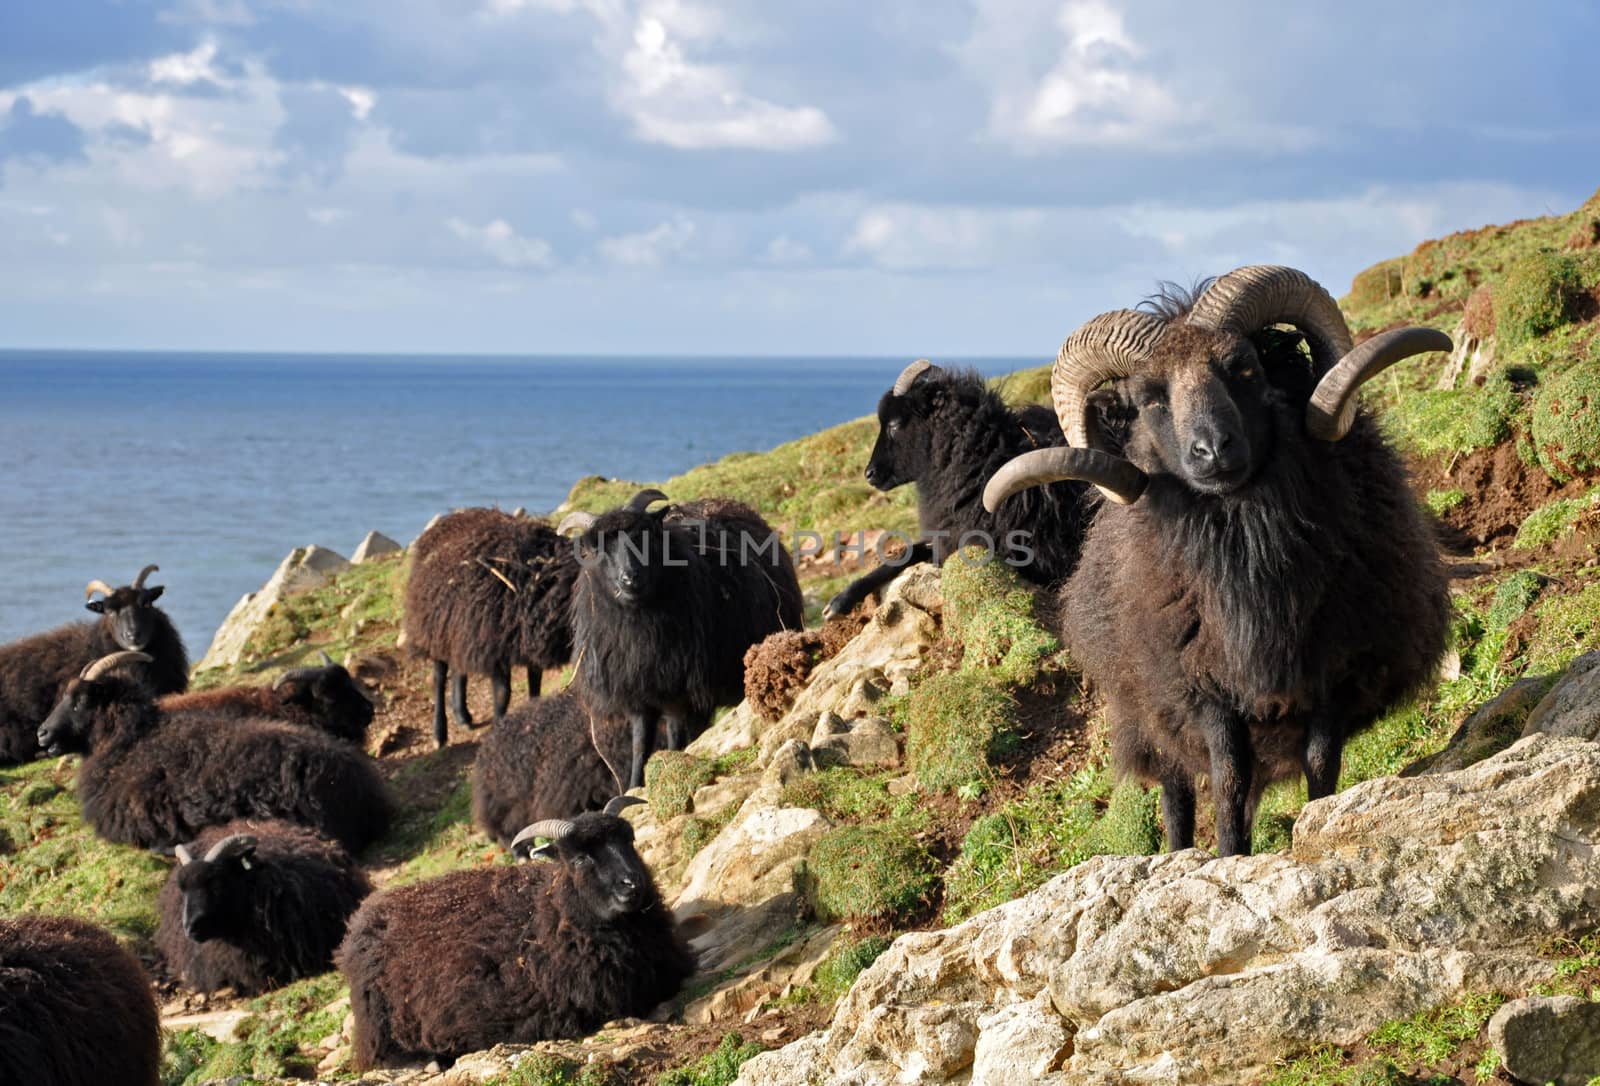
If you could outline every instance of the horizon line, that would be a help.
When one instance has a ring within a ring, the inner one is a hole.
[[[753,361],[905,360],[936,357],[955,362],[992,359],[1009,361],[1039,358],[1039,365],[1051,364],[1054,356],[1042,354],[993,352],[934,355],[923,352],[869,353],[783,353],[779,354],[670,352],[652,353],[601,352],[540,352],[321,350],[167,348],[45,347],[0,347],[0,361],[20,355],[126,355],[258,357],[435,360],[494,360],[604,361],[650,359],[726,362]]]

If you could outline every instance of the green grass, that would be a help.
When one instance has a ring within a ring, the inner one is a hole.
[[[1037,621],[1034,590],[1024,585],[1013,569],[998,561],[994,561],[980,548],[970,547],[946,561],[941,574],[945,633],[964,646],[962,670],[984,669],[997,680],[1012,686],[1027,686],[1036,679],[1046,660],[1061,649],[1058,640]]]
[[[1600,573],[1592,569],[1586,569],[1575,575],[1580,584],[1576,592],[1552,595],[1549,589],[1533,610],[1539,621],[1526,654],[1527,671],[1532,674],[1562,671],[1577,655],[1600,646]]]
[[[1600,491],[1581,498],[1557,499],[1529,513],[1520,525],[1512,546],[1517,549],[1536,549],[1554,542],[1562,536],[1585,510],[1594,505]]]
[[[785,786],[780,796],[780,803],[785,806],[815,808],[831,820],[856,822],[912,819],[920,807],[915,795],[891,796],[887,786],[894,773],[839,766],[826,768],[800,776]]]
[[[1537,598],[1544,581],[1536,571],[1524,569],[1513,572],[1498,585],[1485,617],[1486,626],[1491,629],[1504,630],[1527,610]]]
[[[1365,1038],[1374,1055],[1357,1063],[1348,1053],[1334,1046],[1321,1046],[1300,1057],[1282,1062],[1263,1086],[1450,1086],[1458,1079],[1433,1070],[1458,1060],[1467,1046],[1479,1040],[1490,1017],[1505,1000],[1495,993],[1470,993],[1461,1000],[1382,1025]],[[1500,1060],[1492,1051],[1485,1051],[1475,1062],[1473,1076],[1477,1082],[1488,1082],[1497,1072]]]
[[[1546,335],[1571,319],[1576,300],[1583,287],[1584,274],[1579,260],[1570,254],[1553,251],[1539,251],[1520,258],[1509,267],[1494,288],[1493,303],[1496,334],[1511,348]]]
[[[1413,1064],[1438,1064],[1452,1058],[1465,1043],[1476,1038],[1497,1009],[1505,1002],[1505,996],[1493,993],[1474,993],[1459,1002],[1421,1012],[1409,1018],[1384,1024],[1368,1036],[1368,1043],[1402,1062]]]
[[[1513,425],[1524,416],[1527,407],[1506,371],[1495,371],[1483,386],[1449,390],[1424,389],[1402,393],[1393,388],[1383,415],[1384,429],[1401,447],[1419,455],[1460,454],[1496,445],[1511,434]],[[1382,379],[1373,383],[1382,390]]]
[[[896,825],[841,826],[827,832],[814,845],[806,861],[802,877],[806,897],[818,917],[826,921],[845,919],[888,921],[904,919],[922,907],[936,883],[935,864],[926,849]]]
[[[107,927],[119,940],[137,951],[149,951],[158,921],[155,899],[171,865],[141,849],[102,841],[81,818],[73,786],[79,758],[62,759],[46,759],[0,771],[0,833],[10,846],[0,850],[0,915],[33,912],[74,915]]]
[[[1531,437],[1539,463],[1554,481],[1564,483],[1575,477],[1600,472],[1600,338],[1592,343],[1588,364],[1572,366],[1542,382],[1532,409]]]
[[[1459,489],[1429,490],[1425,496],[1424,503],[1434,515],[1441,516],[1461,505],[1467,498],[1465,492]]]
[[[252,1081],[316,1077],[315,1061],[303,1053],[341,1029],[345,1012],[343,1005],[332,1006],[347,993],[340,974],[332,972],[306,979],[252,1000],[246,1006],[252,1015],[237,1028],[238,1040],[224,1044],[215,1041],[192,1029],[169,1035],[163,1065],[162,1086],[194,1086],[219,1080],[244,1078]]]
[[[982,671],[937,672],[923,679],[910,693],[903,708],[907,724],[906,755],[919,784],[926,790],[956,793],[970,799],[982,794],[993,779],[992,760],[1014,748],[1016,741],[1016,704],[1011,686]]]
[[[620,1086],[621,1081],[607,1063],[597,1062],[581,1066],[572,1061],[545,1053],[532,1052],[525,1054],[518,1060],[510,1073],[485,1080],[481,1086]]]
[[[765,1049],[759,1044],[744,1042],[739,1033],[727,1033],[718,1047],[687,1067],[666,1072],[656,1079],[656,1086],[725,1086],[734,1081],[742,1064]]]
[[[389,832],[363,857],[370,863],[399,864],[392,881],[397,886],[467,867],[511,862],[509,854],[496,847],[472,821],[469,771],[465,770],[443,804],[435,808],[406,800],[406,780],[426,769],[426,761],[440,757],[443,752],[429,752],[401,770],[391,791],[402,800]]]
[[[664,821],[678,815],[692,812],[694,793],[713,779],[714,767],[710,761],[679,751],[662,750],[655,753],[645,765],[645,783],[649,803],[657,818]]]

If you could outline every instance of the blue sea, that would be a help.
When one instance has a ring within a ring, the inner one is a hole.
[[[162,567],[149,583],[168,586],[163,601],[197,660],[234,602],[260,586],[290,549],[314,542],[348,556],[369,529],[408,544],[435,513],[470,504],[549,511],[587,474],[656,481],[737,450],[760,450],[869,412],[908,358],[800,358],[424,357],[3,351],[0,365],[0,643],[83,617],[83,585],[93,578],[124,585],[148,562]],[[1020,358],[950,359],[995,374],[1045,361]]]

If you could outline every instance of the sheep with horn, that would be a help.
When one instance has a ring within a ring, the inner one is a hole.
[[[1096,316],[1068,338],[1055,365],[1051,391],[1070,447],[1031,451],[1007,463],[986,485],[984,503],[994,509],[1023,489],[1069,478],[1092,482],[1105,494],[1084,542],[1080,565],[1063,590],[1062,637],[1105,699],[1119,769],[1159,785],[1169,846],[1193,845],[1196,776],[1207,776],[1215,805],[1219,854],[1248,853],[1256,804],[1269,782],[1303,773],[1312,799],[1336,790],[1345,741],[1433,681],[1446,641],[1450,607],[1432,525],[1410,489],[1402,463],[1355,398],[1362,383],[1387,366],[1419,352],[1450,350],[1450,339],[1437,331],[1411,327],[1382,333],[1356,347],[1334,300],[1308,276],[1283,266],[1240,268],[1191,293],[1172,288],[1141,309]],[[1105,411],[1088,409],[1090,393],[1109,380],[1112,403]]]
[[[361,683],[323,651],[322,666],[289,668],[267,686],[233,686],[166,696],[158,699],[158,708],[169,717],[199,715],[214,719],[241,720],[249,718],[277,719],[322,731],[360,747],[364,746],[367,730],[374,716],[373,700]]]

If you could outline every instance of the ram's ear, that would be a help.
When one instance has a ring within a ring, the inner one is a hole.
[[[154,587],[143,590],[142,601],[147,607],[152,604],[164,593],[164,586],[154,586]]]
[[[105,611],[105,601],[102,599],[88,601],[85,605],[89,611],[103,614]]]

